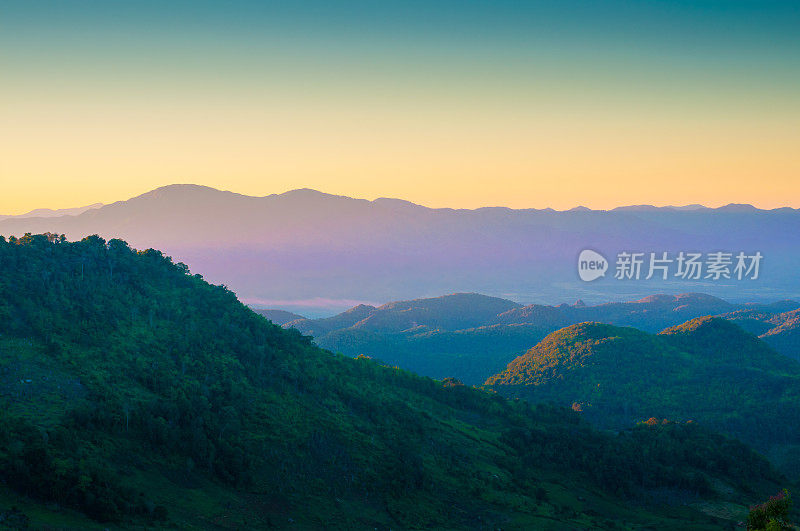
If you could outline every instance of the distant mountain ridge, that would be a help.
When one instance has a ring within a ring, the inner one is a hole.
[[[456,330],[481,326],[499,314],[504,313],[521,305],[504,299],[472,293],[459,293],[433,298],[391,302],[379,307],[360,305],[334,317],[312,320],[303,319],[289,322],[289,326],[296,328],[307,334],[317,336],[345,327],[379,332],[398,333],[413,330]]]
[[[0,221],[13,218],[17,219],[28,218],[50,218],[64,216],[73,216],[81,214],[86,211],[99,208],[105,205],[101,203],[95,203],[81,207],[58,209],[41,208],[30,211],[26,213],[14,215],[0,215]]]
[[[676,295],[657,294],[630,302],[587,305],[580,300],[572,305],[520,305],[508,300],[476,294],[454,294],[441,297],[389,303],[379,307],[360,305],[330,318],[294,320],[283,325],[313,336],[320,346],[352,356],[370,355],[421,374],[437,378],[454,377],[470,384],[478,384],[553,331],[580,322],[593,321],[622,326],[632,326],[645,331],[656,332],[698,317],[721,314],[728,319],[742,312],[754,312],[759,315],[772,316],[774,312],[799,311],[800,303],[793,301],[782,301],[770,304],[735,304],[706,294],[687,293]],[[800,350],[778,349],[787,356],[800,358]]]
[[[300,319],[306,319],[302,316],[288,311],[272,309],[252,309],[257,313],[265,317],[277,325],[282,325],[289,322]]]
[[[383,198],[370,201],[303,189],[260,197],[253,197],[196,185],[173,185],[72,216],[0,219],[0,235],[49,232],[64,234],[72,241],[95,233],[107,238],[122,238],[139,248],[160,248],[212,282],[228,285],[246,302],[275,307],[270,301],[325,300],[329,310],[346,310],[349,301],[407,300],[441,293],[478,292],[520,301],[582,299],[591,304],[607,300],[636,299],[654,292],[700,291],[723,298],[745,300],[773,300],[799,296],[800,284],[793,265],[800,261],[800,210],[788,208],[760,210],[750,206],[730,205],[718,208],[624,207],[608,211],[583,209],[564,211],[494,207],[470,209],[429,208],[398,199]],[[763,269],[758,281],[729,282],[664,280],[617,281],[610,275],[589,284],[577,279],[577,256],[582,249],[595,249],[613,262],[618,251],[662,252],[695,251],[761,252],[764,256]],[[304,314],[302,302],[287,309]]]

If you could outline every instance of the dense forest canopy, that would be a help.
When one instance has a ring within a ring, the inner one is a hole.
[[[534,402],[552,402],[581,410],[583,416],[602,428],[618,429],[654,416],[685,421],[692,420],[745,441],[766,454],[791,477],[800,477],[800,366],[798,362],[775,352],[767,345],[732,322],[721,318],[703,317],[667,329],[656,335],[630,328],[592,322],[573,325],[550,334],[525,354],[512,361],[505,370],[487,380],[487,385],[507,396],[525,398]]]
[[[614,435],[594,430],[570,409],[513,401],[450,381],[445,384],[364,358],[353,359],[321,350],[297,331],[281,329],[240,303],[225,286],[213,286],[157,250],[134,251],[123,241],[89,237],[75,243],[49,233],[0,240],[0,445],[0,505],[20,502],[35,523],[80,528],[91,525],[81,514],[98,521],[169,523],[174,525],[252,527],[286,526],[371,528],[460,527],[559,528],[564,524],[594,528],[633,525],[688,525],[715,528],[722,520],[674,502],[727,501],[742,507],[775,491],[785,480],[762,458],[740,443],[687,423],[639,424]]]

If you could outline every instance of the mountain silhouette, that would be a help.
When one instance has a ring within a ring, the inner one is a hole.
[[[632,300],[656,292],[700,291],[720,297],[739,300],[772,300],[795,297],[800,293],[800,278],[793,273],[800,257],[800,211],[793,209],[760,210],[750,206],[734,205],[718,208],[631,207],[607,211],[582,208],[564,211],[496,207],[473,209],[429,208],[398,199],[383,198],[370,201],[303,189],[258,198],[197,185],[183,184],[162,187],[133,198],[92,209],[73,216],[8,218],[0,221],[0,235],[53,232],[75,241],[91,234],[124,239],[138,248],[159,248],[215,283],[225,283],[246,302],[302,313],[336,312],[351,306],[350,301],[406,300],[446,293],[478,292],[524,302],[582,299],[590,304],[612,300]],[[614,256],[622,250],[646,252],[713,251],[763,253],[763,268],[758,280],[728,281],[661,279],[619,282],[613,275]],[[595,249],[612,261],[612,271],[604,278],[588,284],[577,279],[577,254],[587,248]]]
[[[26,213],[15,215],[0,215],[0,221],[13,218],[17,219],[30,218],[45,218],[65,216],[71,216],[78,215],[89,210],[96,209],[102,207],[103,203],[94,203],[94,204],[73,208],[55,209],[43,208],[35,209]]]

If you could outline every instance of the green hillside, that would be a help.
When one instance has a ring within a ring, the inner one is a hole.
[[[763,500],[785,481],[765,460],[741,444],[691,424],[638,425],[617,435],[596,431],[569,409],[513,401],[451,381],[439,382],[363,359],[351,359],[321,350],[296,331],[282,329],[243,306],[226,287],[210,285],[156,250],[135,251],[121,241],[91,237],[73,244],[50,234],[0,241],[0,515],[5,523],[64,529],[170,527],[186,529],[228,529],[290,527],[306,529],[411,529],[415,528],[526,529],[610,528],[715,529],[743,518],[746,504]]]
[[[668,329],[655,336],[635,329],[590,322],[570,326],[549,335],[525,354],[512,361],[504,371],[488,379],[486,384],[506,396],[525,398],[534,402],[553,402],[582,411],[582,415],[600,427],[618,429],[652,417],[683,421],[693,420],[746,442],[765,453],[787,473],[796,478],[800,473],[800,365],[775,352],[763,342],[729,321],[705,316]]]
[[[694,318],[725,312],[725,317],[754,314],[766,319],[777,311],[785,312],[798,307],[795,301],[783,301],[769,305],[735,304],[701,293],[688,293],[677,295],[654,295],[636,301],[610,303],[588,306],[581,301],[571,305],[548,306],[535,304],[522,306],[507,300],[475,294],[455,294],[434,298],[394,302],[378,307],[361,305],[335,316],[318,319],[298,319],[284,324],[313,337],[318,346],[350,356],[368,355],[419,374],[436,378],[453,377],[472,385],[480,385],[489,377],[500,372],[513,360],[552,332],[569,325],[590,321],[633,327],[646,331],[656,332]],[[778,317],[793,315],[789,312],[775,316],[769,326],[760,323],[759,334],[773,326],[778,333],[763,338],[781,353],[797,358],[797,318],[780,328],[776,327]]]
[[[758,336],[775,350],[791,358],[800,360],[800,308],[783,312],[772,312],[760,310],[742,310],[725,314],[720,316],[732,321],[746,330]]]

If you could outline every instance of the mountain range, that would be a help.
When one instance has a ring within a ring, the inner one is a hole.
[[[75,216],[81,214],[86,211],[99,208],[104,205],[101,203],[97,203],[85,206],[73,208],[59,209],[53,209],[43,208],[35,209],[26,213],[14,215],[0,215],[0,221],[7,219],[15,219],[17,220],[31,218],[48,218],[64,216]]]
[[[314,319],[300,319],[282,323],[314,337],[319,346],[353,356],[368,355],[433,378],[454,377],[468,384],[479,385],[492,375],[503,370],[508,363],[555,330],[581,322],[594,321],[656,332],[701,316],[718,315],[742,324],[744,316],[749,316],[747,330],[761,335],[762,339],[787,356],[800,360],[800,351],[797,347],[797,314],[800,303],[788,300],[768,304],[748,303],[732,303],[706,294],[689,293],[677,295],[653,295],[631,302],[588,305],[581,301],[568,305],[523,305],[504,299],[477,294],[456,294],[433,298],[394,302],[380,306],[359,305],[333,317]]]
[[[800,280],[795,272],[800,256],[800,211],[789,208],[760,210],[748,205],[729,205],[715,209],[696,206],[686,208],[639,206],[603,211],[580,209],[565,211],[502,208],[456,209],[430,208],[397,199],[363,200],[302,189],[258,198],[194,185],[170,185],[129,199],[79,213],[54,217],[14,217],[0,220],[0,233],[5,236],[49,232],[66,235],[70,241],[94,234],[107,238],[122,238],[138,248],[157,248],[189,266],[209,280],[229,286],[248,304],[315,316],[329,315],[360,303],[418,298],[449,292],[480,292],[525,303],[583,299],[589,303],[640,298],[652,293],[698,291],[738,301],[766,301],[799,296]],[[666,279],[615,280],[613,273],[615,258],[620,251],[675,253],[682,251],[763,253],[759,279],[681,280],[671,275]],[[601,252],[611,264],[611,272],[592,282],[583,282],[577,276],[577,257],[584,248]]]
[[[0,241],[0,525],[14,528],[63,529],[149,528],[204,529],[608,529],[635,528],[712,530],[732,526],[747,515],[747,507],[788,484],[786,478],[747,446],[692,422],[634,423],[617,434],[596,430],[571,409],[512,400],[450,380],[436,381],[362,357],[355,359],[324,351],[293,329],[282,329],[244,306],[228,288],[211,285],[157,250],[136,251],[121,240],[93,236],[76,243],[48,234]],[[457,326],[486,317],[481,308],[450,317],[433,311],[443,324]],[[509,304],[495,299],[486,306],[499,311]]]

